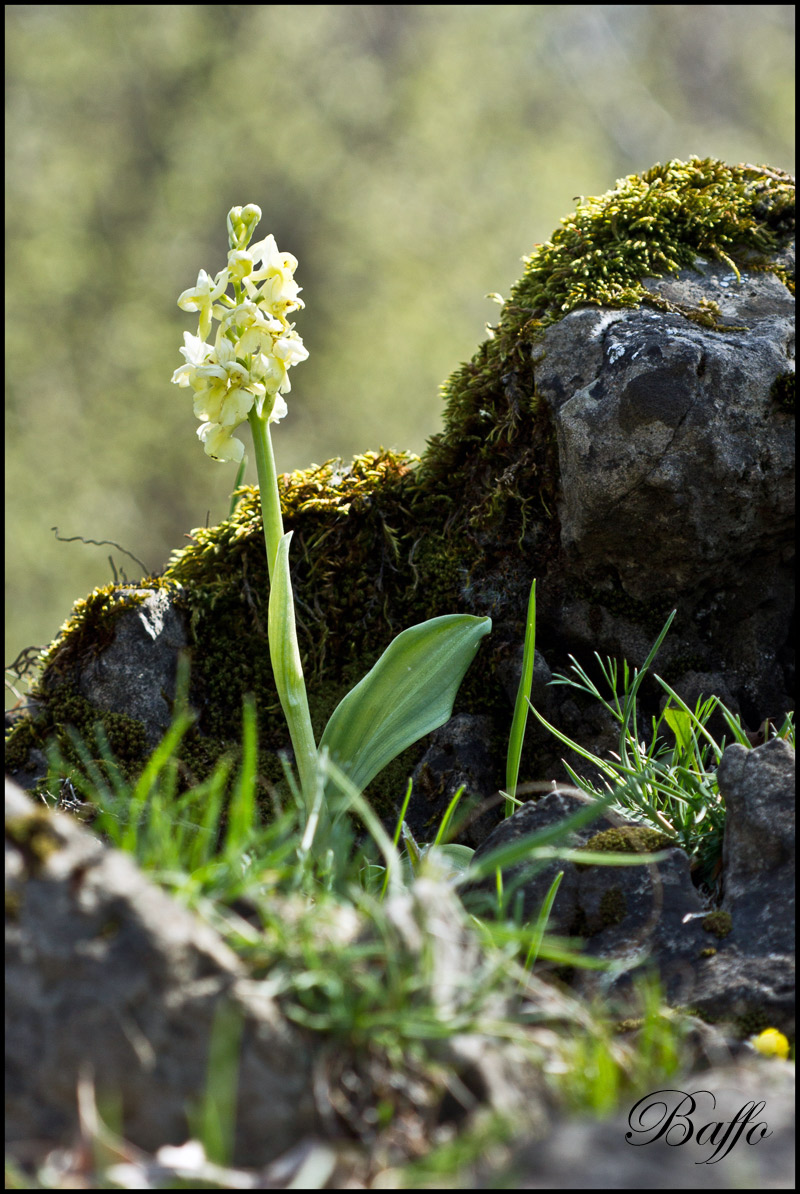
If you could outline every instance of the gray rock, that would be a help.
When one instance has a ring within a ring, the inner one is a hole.
[[[795,960],[793,955],[760,953],[750,956],[742,954],[732,946],[725,948],[724,943],[714,942],[722,945],[714,956],[697,963],[690,988],[687,983],[684,1005],[712,1022],[731,1025],[738,1034],[748,1034],[770,1026],[789,1036],[794,1036],[796,1015]]]
[[[557,873],[564,872],[550,915],[548,931],[554,934],[570,934],[578,918],[578,873],[573,862],[558,860],[543,864],[522,862],[503,868],[503,892],[509,899],[509,908],[513,909],[518,901],[522,920],[530,920],[536,917]],[[478,861],[499,848],[521,842],[524,838],[556,825],[587,806],[587,800],[561,791],[551,791],[537,801],[529,801],[497,826],[475,852],[474,859]],[[479,914],[495,904],[496,882],[492,876],[462,889],[462,893]],[[619,824],[619,818],[600,815],[586,825],[573,830],[559,845],[575,848],[583,844],[595,833]]]
[[[83,695],[100,710],[127,715],[143,723],[148,744],[154,748],[171,723],[179,652],[188,646],[185,624],[168,590],[120,589],[120,595],[144,596],[144,600],[116,618],[113,641],[88,661],[80,672],[79,687]]]
[[[657,967],[667,998],[673,1002],[683,1002],[686,973],[708,942],[697,917],[704,907],[691,880],[688,858],[682,849],[670,849],[661,861],[626,867],[591,866],[579,872],[578,899],[587,935],[586,952],[613,962],[625,958],[633,962],[637,957]],[[590,991],[604,982],[593,974],[585,985]]]
[[[524,642],[517,639],[503,659],[496,664],[496,673],[509,702],[510,708],[514,709],[522,673],[524,654]],[[543,709],[549,696],[547,688],[552,679],[552,673],[543,654],[535,648],[530,700],[533,704]],[[498,628],[493,628],[493,634],[497,636]]]
[[[563,561],[539,593],[543,623],[579,656],[596,651],[641,664],[671,606],[679,613],[659,655],[659,668],[691,659],[690,670],[723,674],[730,697],[754,727],[767,716],[778,717],[792,707],[787,644],[794,602],[794,415],[774,401],[773,384],[793,371],[793,298],[774,274],[743,271],[741,286],[727,267],[698,260],[695,269],[648,283],[655,296],[689,312],[702,300],[719,304],[724,330],[706,328],[674,310],[581,308],[548,329],[537,351],[536,386],[551,408],[557,435],[561,481],[559,509]]]
[[[574,984],[581,995],[623,993],[637,967],[645,962],[656,969],[670,1004],[692,1008],[714,1021],[724,1021],[740,1033],[771,1025],[790,1035],[794,1033],[794,750],[780,739],[751,750],[735,745],[726,750],[718,770],[720,788],[728,807],[723,853],[724,898],[720,910],[703,901],[694,885],[685,852],[671,848],[660,861],[625,867],[552,862],[537,870],[535,864],[520,863],[503,870],[503,892],[516,891],[523,920],[535,920],[557,871],[565,872],[547,925],[550,933],[583,937],[585,953],[608,961],[608,971],[578,973]],[[475,853],[476,858],[562,821],[582,806],[575,797],[553,791],[501,823]],[[483,915],[494,905],[495,883],[488,878],[464,890],[467,901],[483,897]],[[605,817],[572,832],[561,844],[577,846],[613,824]],[[615,828],[633,825],[610,813]]]
[[[407,814],[407,823],[420,842],[432,839],[456,791],[463,785],[465,792],[456,814],[458,821],[471,806],[476,811],[460,840],[475,847],[488,832],[487,823],[493,823],[491,808],[482,813],[476,810],[496,791],[495,763],[490,748],[492,726],[489,717],[467,714],[458,714],[430,736],[428,749],[414,771],[412,795]]]
[[[712,1018],[734,1017],[763,1026],[765,1021],[787,1033],[795,1032],[795,912],[794,889],[795,853],[795,752],[786,741],[774,739],[750,751],[737,743],[726,749],[717,771],[719,787],[728,808],[723,846],[723,908],[731,917],[731,932],[717,943],[719,952],[699,970],[690,1004]]]
[[[67,817],[36,806],[15,786],[6,782],[6,1145],[11,1154],[27,1139],[65,1145],[73,1140],[77,1125],[76,1086],[80,1074],[92,1075],[98,1094],[120,1099],[124,1134],[133,1143],[151,1152],[164,1143],[182,1144],[189,1135],[185,1109],[206,1090],[209,1043],[216,1016],[225,1008],[242,1018],[236,1157],[241,1164],[264,1164],[292,1146],[319,1125],[312,1095],[312,1052],[297,1032],[283,1019],[262,986],[248,979],[239,961],[216,933],[142,875],[128,856],[106,847]]]
[[[574,982],[579,993],[588,996],[623,991],[636,967],[646,962],[657,970],[669,1000],[683,1004],[687,1001],[687,980],[709,943],[701,923],[703,904],[692,882],[687,856],[681,849],[671,849],[655,863],[642,856],[641,866],[581,865],[562,859],[540,866],[522,863],[503,869],[503,894],[511,894],[509,909],[517,899],[522,920],[535,921],[556,873],[564,871],[546,928],[549,934],[581,938],[583,953],[609,962],[607,971],[579,971]],[[511,844],[535,832],[557,825],[586,805],[576,797],[556,790],[525,806],[497,827],[475,855],[477,860],[502,845]],[[635,830],[636,825],[610,812],[573,831],[556,844],[574,848],[588,843],[595,835],[609,829]],[[466,888],[468,901],[482,895],[492,903],[497,884],[490,878]]]
[[[786,740],[774,739],[751,751],[738,744],[728,747],[718,767],[717,778],[727,809],[723,849],[724,895],[722,907],[731,913],[733,924],[731,940],[743,953],[793,952],[795,940],[794,880],[795,860],[795,752]]]
[[[640,308],[631,311],[577,310],[546,331],[542,346],[544,359],[537,369],[537,390],[551,402],[557,431],[562,485],[561,539],[576,572],[592,580],[601,561],[616,567],[625,590],[634,598],[648,600],[656,593],[677,594],[752,556],[755,537],[763,550],[780,545],[793,521],[794,420],[777,409],[769,394],[775,380],[792,368],[793,298],[773,274],[745,274],[739,287],[726,266],[698,263],[698,271],[683,271],[677,278],[651,281],[650,290],[672,302],[695,306],[702,300],[719,302],[726,325],[737,324],[736,330],[711,331],[682,316]],[[765,507],[771,511],[770,526],[762,522]]]

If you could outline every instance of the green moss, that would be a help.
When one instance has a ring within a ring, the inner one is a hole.
[[[670,604],[658,596],[646,601],[637,600],[629,595],[622,586],[618,576],[608,575],[610,584],[601,590],[579,580],[571,580],[571,589],[574,595],[591,603],[593,609],[603,608],[616,617],[625,617],[655,635],[662,629],[671,608]]]
[[[751,1008],[734,1019],[733,1024],[736,1035],[742,1040],[759,1033],[772,1026],[770,1021],[770,1017],[764,1010],[757,1008]]]
[[[594,835],[580,848],[585,851],[623,853],[652,853],[674,847],[677,843],[669,835],[647,827],[638,825],[607,829]]]
[[[6,736],[5,751],[5,766],[8,773],[16,773],[25,770],[33,770],[34,766],[30,752],[41,745],[40,734],[36,724],[32,718],[26,717],[18,720],[11,726]]]
[[[724,261],[736,270],[736,263],[762,266],[794,226],[794,179],[782,172],[747,165],[731,166],[717,160],[692,158],[687,162],[675,160],[619,181],[615,189],[597,198],[586,199],[546,244],[538,246],[526,261],[526,271],[512,296],[526,322],[516,329],[519,337],[548,325],[581,304],[631,308],[654,300],[644,285],[645,278],[662,276],[694,266],[698,254]]]
[[[611,1024],[612,1030],[615,1034],[621,1034],[640,1030],[644,1026],[645,1022],[644,1017],[629,1017],[631,1018],[622,1019]]]
[[[717,910],[704,918],[702,925],[705,931],[713,934],[718,938],[723,938],[729,935],[732,930],[732,918],[729,912],[721,910]]]
[[[717,952],[717,948],[712,947],[701,950],[699,956],[702,960],[716,956]]]

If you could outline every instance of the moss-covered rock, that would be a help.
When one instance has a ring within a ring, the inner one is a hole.
[[[280,477],[281,501],[287,530],[294,530],[291,561],[312,718],[318,733],[340,698],[369,668],[394,635],[407,626],[447,611],[489,614],[496,619],[495,633],[466,677],[455,709],[489,715],[502,746],[512,711],[494,670],[499,658],[521,639],[531,576],[549,578],[541,608],[540,645],[545,645],[564,586],[559,576],[559,458],[551,407],[536,391],[537,347],[547,329],[577,307],[648,308],[719,327],[718,313],[708,306],[680,304],[648,290],[648,279],[692,267],[699,253],[736,271],[771,270],[787,282],[784,259],[776,255],[792,228],[793,184],[782,171],[690,159],[626,178],[603,197],[585,200],[545,244],[535,246],[490,338],[443,385],[444,426],[420,459],[404,452],[367,451],[347,465],[337,460]],[[197,727],[183,740],[184,780],[201,779],[239,737],[243,694],[256,695],[265,778],[279,780],[281,767],[273,753],[288,743],[272,678],[266,637],[268,585],[257,490],[244,486],[232,516],[215,527],[194,530],[189,545],[174,553],[163,576],[141,580],[136,593],[163,590],[185,621],[191,667],[191,702],[198,712]],[[148,727],[121,711],[87,707],[80,671],[113,642],[118,623],[142,598],[110,585],[79,603],[42,659],[43,673],[33,695],[35,716],[15,723],[8,744],[13,769],[24,783],[26,763],[54,737],[72,755],[67,725],[90,737],[98,717],[113,747],[133,774],[149,749]],[[403,792],[379,777],[369,794],[385,807],[393,806]],[[408,751],[393,768],[395,781],[409,774],[423,746]],[[570,645],[560,629],[549,645],[563,657]]]
[[[587,851],[594,852],[627,853],[653,853],[674,847],[676,843],[674,839],[668,835],[646,826],[633,825],[612,828],[593,835],[582,848]]]

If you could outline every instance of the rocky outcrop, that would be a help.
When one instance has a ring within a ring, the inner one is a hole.
[[[795,922],[793,877],[795,858],[795,751],[787,742],[775,739],[750,751],[737,744],[727,748],[718,767],[718,783],[728,809],[723,841],[722,902],[718,908],[694,886],[686,854],[662,835],[616,816],[612,825],[604,816],[573,830],[566,845],[600,851],[640,853],[642,866],[587,865],[561,859],[542,865],[522,862],[503,870],[503,885],[511,907],[518,898],[523,919],[534,919],[558,871],[564,871],[548,923],[548,932],[581,938],[583,953],[609,962],[610,972],[585,972],[574,977],[578,990],[587,995],[619,989],[642,964],[656,969],[670,1003],[692,1009],[712,1022],[725,1022],[742,1036],[772,1025],[791,1037],[795,1030]],[[476,859],[558,824],[586,807],[585,800],[556,790],[518,810],[492,832],[476,853]],[[496,883],[488,880],[474,886],[465,898],[474,901],[485,896],[475,910],[490,911],[496,902]]]
[[[793,611],[794,419],[776,400],[773,388],[793,369],[794,299],[774,274],[743,274],[740,281],[729,266],[697,259],[694,267],[668,279],[647,281],[647,290],[668,305],[666,310],[619,311],[578,309],[544,332],[536,372],[537,390],[551,406],[557,435],[561,492],[559,514],[566,577],[585,589],[585,596],[568,595],[559,614],[559,629],[575,643],[611,645],[634,661],[644,650],[641,610],[634,612],[634,603],[677,605],[680,618],[660,660],[693,655],[718,672],[751,719],[790,707],[782,651]],[[719,322],[712,331],[678,311],[718,309]],[[614,593],[630,600],[632,611],[596,614],[608,602],[613,609]]]
[[[575,658],[591,671],[595,653],[641,666],[672,608],[678,611],[655,668],[690,704],[715,695],[753,731],[793,707],[793,497],[792,182],[778,170],[694,160],[656,167],[579,208],[529,260],[490,340],[447,383],[445,426],[420,460],[395,452],[367,453],[346,467],[336,460],[280,479],[286,527],[294,531],[292,563],[313,721],[319,731],[338,701],[403,627],[448,611],[492,616],[494,631],[465,680],[453,720],[380,775],[366,794],[392,827],[409,775],[415,777],[409,822],[423,841],[462,784],[474,809],[463,836],[480,852],[558,824],[586,803],[556,790],[501,823],[507,737],[518,684],[529,584],[539,578],[534,701],[550,722],[598,756],[617,748],[619,728],[601,707],[551,680]],[[220,939],[116,854],[66,819],[35,809],[12,789],[8,841],[9,1139],[67,1140],[76,1127],[76,1079],[88,1061],[98,1090],[121,1092],[126,1133],[145,1149],[186,1138],[185,1103],[204,1089],[211,1028],[222,1008],[232,1009],[244,1028],[236,1158],[262,1165],[333,1122],[314,1091],[315,1052]],[[258,494],[246,488],[229,520],[198,531],[161,576],[97,591],[79,605],[47,653],[28,715],[12,718],[7,767],[28,788],[46,776],[45,746],[54,740],[76,771],[83,765],[75,730],[96,760],[108,745],[126,774],[134,777],[170,722],[180,654],[189,658],[195,724],[176,749],[186,784],[205,778],[240,736],[243,693],[257,696],[261,778],[280,783],[287,736],[271,674],[266,637],[268,588]],[[575,829],[574,844],[653,851],[654,859],[627,869],[554,862],[531,877],[522,864],[504,878],[526,917],[535,916],[558,868],[565,871],[549,927],[585,939],[587,952],[607,961],[652,959],[672,1001],[748,1030],[793,1027],[793,912],[787,899],[793,840],[789,773],[794,754],[784,742],[770,742],[750,752],[730,746],[719,768],[719,785],[728,807],[720,907],[704,906],[684,853],[612,817]],[[441,1046],[437,1060],[459,1076],[461,1094],[499,1106],[510,1089],[538,1106],[538,1087],[516,1057],[468,1033]],[[405,954],[426,954],[429,923],[439,915],[445,970],[477,964],[449,892],[396,901],[389,914]],[[530,718],[521,779],[563,779],[562,746]],[[637,696],[642,735],[663,704],[663,689],[646,681]],[[458,1000],[458,982],[434,964],[429,977],[445,1007]],[[324,1064],[332,1089],[359,1083],[329,1052]],[[361,1105],[347,1094],[338,1100],[337,1123],[357,1124]],[[425,1114],[446,1114],[433,1095]]]
[[[455,713],[490,719],[491,728],[480,731],[487,757],[458,772],[431,740],[410,751],[369,795],[390,819],[416,767],[416,802],[435,815],[459,772],[477,803],[491,798],[503,782],[503,752],[519,675],[526,603],[532,576],[538,577],[538,676],[548,678],[575,657],[590,667],[595,652],[640,666],[671,609],[678,613],[658,656],[657,669],[681,694],[716,695],[753,730],[792,707],[793,511],[792,180],[777,170],[694,161],[662,165],[585,204],[532,257],[502,312],[495,334],[445,385],[445,426],[420,461],[401,453],[367,453],[348,466],[335,461],[281,478],[284,516],[294,534],[292,559],[313,720],[321,727],[337,702],[403,627],[447,611],[491,615],[495,626],[463,688]],[[9,743],[9,769],[27,787],[43,775],[45,743],[55,734],[71,758],[66,726],[88,735],[99,718],[115,753],[135,772],[168,720],[177,654],[185,647],[192,667],[192,703],[199,713],[195,739],[182,747],[186,773],[200,778],[240,733],[242,694],[257,694],[264,765],[271,780],[283,776],[274,752],[288,745],[270,670],[266,637],[267,582],[257,493],[246,489],[229,521],[193,532],[195,542],[175,554],[163,577],[144,579],[137,590],[112,586],[83,601],[48,653],[29,718],[14,726]],[[570,692],[550,686],[543,697],[549,718],[586,746],[609,747],[608,727]],[[564,777],[552,741],[531,721],[524,754],[529,776]],[[643,715],[657,712],[663,691],[646,683],[639,698]]]

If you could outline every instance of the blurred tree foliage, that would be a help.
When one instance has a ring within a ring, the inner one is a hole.
[[[75,598],[112,577],[107,554],[134,580],[141,570],[114,548],[58,543],[51,532],[117,541],[157,571],[190,527],[225,516],[235,470],[204,457],[186,392],[169,385],[184,330],[195,325],[175,304],[202,267],[215,273],[226,259],[224,217],[231,205],[258,202],[265,214],[259,230],[296,255],[307,308],[297,320],[311,357],[294,376],[289,415],[275,435],[279,469],[385,445],[419,450],[441,423],[437,386],[476,346],[497,310],[483,296],[506,291],[521,271],[520,258],[573,208],[573,196],[607,191],[617,178],[671,157],[707,155],[793,167],[793,6],[543,5],[7,5],[7,660],[28,644],[49,641]]]

